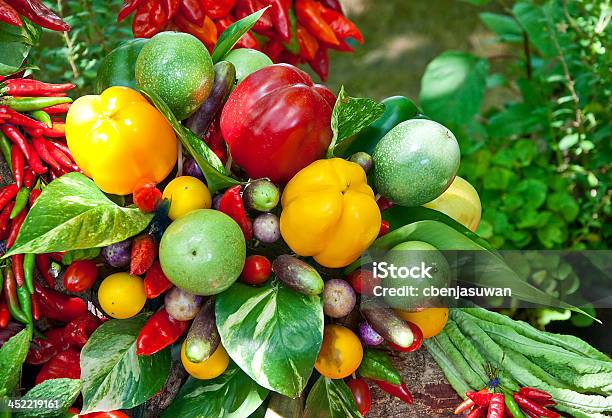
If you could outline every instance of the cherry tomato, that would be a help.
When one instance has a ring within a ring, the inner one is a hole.
[[[423,342],[424,338],[423,337],[423,333],[419,327],[415,323],[408,322],[409,327],[412,331],[414,338],[413,342],[410,346],[405,348],[397,345],[389,341],[386,342],[390,347],[397,351],[406,352],[412,352],[418,350],[421,346]]]
[[[390,228],[390,223],[387,221],[382,219],[379,232],[379,237],[383,236],[388,233]]]
[[[347,384],[351,391],[353,395],[356,404],[361,415],[365,416],[371,407],[371,393],[368,385],[364,378],[351,379]]]
[[[79,415],[79,418],[129,418],[129,416],[122,412],[118,410],[114,411],[106,412],[95,412],[83,415]]]
[[[160,190],[156,187],[155,183],[145,183],[135,188],[133,192],[133,200],[136,205],[141,211],[146,213],[153,212],[156,208],[162,201],[162,194]]]
[[[98,270],[96,264],[93,260],[78,260],[71,263],[67,269],[64,276],[64,285],[67,290],[73,292],[82,292],[91,288],[96,280],[98,274]]]
[[[361,363],[363,356],[363,349],[360,341],[356,335],[346,327],[339,325],[330,324],[325,326],[322,345],[315,364],[316,370],[323,376],[333,379],[342,379],[350,375],[355,372]]]
[[[121,272],[110,275],[102,281],[98,290],[98,299],[101,307],[105,313],[114,318],[119,319],[126,319],[132,317],[140,312],[144,306],[147,299],[145,294],[143,281],[140,277],[129,274],[125,272]]]
[[[265,256],[257,255],[251,255],[246,258],[241,275],[241,280],[246,283],[252,285],[260,285],[266,282],[270,276],[271,272],[271,263]]]
[[[442,308],[427,308],[417,312],[413,312],[397,310],[398,315],[408,322],[412,322],[420,328],[425,339],[431,338],[441,332],[448,320],[448,308]]]
[[[371,271],[364,269],[358,269],[349,274],[346,279],[351,285],[356,292],[360,294],[373,295],[375,287],[381,285],[380,279],[374,277]]]

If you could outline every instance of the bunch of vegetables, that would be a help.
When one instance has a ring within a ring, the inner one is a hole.
[[[44,28],[56,31],[69,31],[71,27],[45,5],[42,0],[0,0],[0,21],[15,26],[23,27],[22,16],[27,19]]]
[[[353,52],[350,39],[363,44],[364,40],[359,30],[343,13],[339,0],[244,0],[199,1],[195,0],[126,0],[118,16],[120,22],[135,11],[132,29],[134,36],[138,38],[147,38],[166,30],[179,30],[194,35],[212,51],[220,34],[238,19],[243,18],[261,9],[268,8],[249,32],[244,34],[237,43],[238,47],[260,50],[267,54],[273,62],[308,63],[323,80],[327,79],[329,68],[328,49],[349,52]]]

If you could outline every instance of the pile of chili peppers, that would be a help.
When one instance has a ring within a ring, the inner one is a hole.
[[[13,174],[14,182],[0,188],[0,238],[3,242],[3,250],[10,248],[14,243],[30,207],[34,204],[45,184],[66,173],[79,170],[72,158],[65,141],[64,116],[73,100],[65,94],[76,86],[72,84],[50,84],[26,78],[0,78],[0,150]],[[61,262],[63,254],[59,253],[46,254],[14,254],[3,267],[3,283],[0,301],[0,329],[7,327],[11,318],[28,326],[33,326],[33,321],[43,318],[68,324],[64,327],[48,330],[45,338],[35,338],[28,358],[31,364],[45,364],[39,373],[36,382],[57,377],[78,377],[79,351],[100,321],[88,313],[86,303],[80,298],[70,296],[54,290],[56,280],[51,273],[51,261]],[[36,268],[46,287],[34,280]]]
[[[71,27],[45,5],[41,0],[0,0],[0,21],[10,25],[22,27],[23,25],[22,16],[44,28],[56,31],[69,31]]]
[[[238,42],[237,47],[257,49],[265,53],[275,62],[286,62],[291,64],[308,63],[322,80],[326,80],[329,72],[328,49],[348,52],[352,52],[353,48],[347,41],[351,38],[360,43],[364,42],[361,32],[344,14],[338,0],[126,0],[118,16],[120,22],[135,11],[132,28],[134,36],[146,38],[165,30],[178,30],[197,36],[211,51],[220,34],[235,21],[266,7],[270,6],[250,32],[244,35]]]
[[[465,411],[470,411],[466,418],[502,418],[505,416],[517,418],[526,416],[532,418],[546,417],[547,418],[556,418],[561,416],[556,412],[552,411],[547,408],[556,404],[549,393],[535,388],[527,387],[523,387],[517,392],[512,394],[508,393],[494,393],[485,388],[477,392],[466,392],[467,399],[463,402],[455,409],[454,413],[459,414]]]

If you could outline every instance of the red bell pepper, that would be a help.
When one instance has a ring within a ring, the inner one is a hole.
[[[88,312],[70,321],[64,328],[64,342],[76,348],[82,348],[88,340],[90,335],[94,332],[101,323],[101,320],[90,312]]]
[[[73,349],[68,349],[57,354],[46,363],[43,366],[36,377],[35,384],[39,384],[45,380],[61,378],[80,379],[80,353]]]
[[[83,299],[76,297],[72,297],[54,290],[42,287],[39,283],[35,283],[35,291],[38,295],[41,309],[41,316],[63,322],[69,322],[87,313],[87,305]]]
[[[137,338],[136,344],[137,348],[136,355],[152,355],[160,351],[175,342],[188,329],[189,321],[181,321],[175,319],[168,314],[165,308],[162,308],[148,319]]]
[[[331,125],[331,116],[332,108],[319,91],[322,87],[315,88],[310,76],[296,67],[285,64],[276,64],[264,68],[252,74],[240,83],[231,94],[222,111],[220,123],[223,136],[229,147],[232,158],[252,178],[268,177],[275,182],[284,183],[290,180],[297,172],[317,159],[323,158],[332,138]]]
[[[26,363],[34,365],[40,365],[47,362],[58,353],[69,348],[69,346],[64,339],[64,327],[49,329],[45,334],[45,338],[38,337],[33,339],[26,359]]]
[[[152,299],[155,298],[163,293],[173,287],[173,285],[167,278],[163,272],[160,265],[159,261],[155,261],[149,270],[148,270],[144,279],[144,284],[145,294],[148,299]]]
[[[223,194],[219,203],[219,210],[232,218],[240,227],[247,241],[253,237],[253,229],[251,220],[247,217],[242,198],[240,194],[241,186],[237,185],[229,189]]]

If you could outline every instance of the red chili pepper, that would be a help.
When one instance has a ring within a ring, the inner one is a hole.
[[[179,14],[191,22],[196,25],[202,25],[205,17],[205,11],[202,4],[200,0],[182,0],[179,6]]]
[[[40,306],[38,298],[38,296],[35,292],[31,295],[31,299],[32,315],[34,320],[39,320],[40,318]]]
[[[51,319],[64,322],[68,322],[86,313],[87,311],[87,306],[84,300],[77,297],[72,297],[54,290],[43,287],[37,283],[35,283],[35,292],[38,294],[39,298],[42,316]]]
[[[488,411],[487,418],[503,418],[505,413],[505,399],[503,394],[497,393],[492,396],[489,406]]]
[[[11,257],[11,263],[14,276],[18,287],[22,287],[24,283],[24,269],[23,264],[24,254],[16,254]]]
[[[259,44],[256,38],[251,32],[247,32],[239,39],[236,45],[241,48],[259,49]],[[229,15],[221,19],[213,21],[217,28],[217,32],[219,36],[224,31],[232,24],[236,21],[231,15]]]
[[[207,15],[212,19],[216,20],[228,16],[231,10],[234,6],[237,0],[203,0],[203,5]]]
[[[266,55],[268,55],[272,61],[276,63],[279,62],[279,58],[281,54],[284,50],[284,44],[279,39],[272,38],[265,44],[263,49]]]
[[[65,254],[65,252],[51,252],[53,253],[48,253],[49,257],[55,261],[59,263],[62,263],[63,258]]]
[[[342,7],[339,1],[340,0],[317,0],[321,3],[326,7],[336,11],[340,13],[343,13]]]
[[[273,26],[277,33],[284,42],[289,42],[291,39],[291,23],[289,15],[289,10],[291,6],[291,0],[265,0],[266,4],[271,6],[270,11]]]
[[[59,148],[53,145],[53,142],[45,140],[44,141],[45,148],[53,160],[56,161],[59,166],[55,170],[74,171],[78,170],[78,166],[72,161],[70,157]]]
[[[117,21],[120,22],[123,20],[147,0],[126,0],[123,4],[118,15],[118,17]]]
[[[382,220],[381,223],[378,237],[384,236],[384,235],[388,233],[390,228],[390,224],[388,221],[384,220]]]
[[[64,328],[64,334],[63,338],[66,343],[74,347],[82,348],[88,340],[90,336],[98,327],[101,323],[101,320],[90,312],[88,312],[70,321]]]
[[[150,0],[138,7],[132,26],[132,30],[135,37],[140,37],[149,38],[160,31],[168,23],[168,17],[165,9],[160,0]]]
[[[45,338],[37,337],[33,339],[26,359],[26,363],[34,365],[40,365],[47,362],[58,353],[69,348],[69,345],[64,342],[64,330],[63,326],[58,328],[53,328],[45,332]]]
[[[5,295],[8,308],[10,313],[13,318],[25,324],[31,322],[30,319],[21,308],[17,294],[17,286],[12,269],[7,267],[4,272],[3,289]]]
[[[42,110],[51,115],[63,114],[67,113],[71,105],[71,103],[61,103],[63,104],[59,104],[43,108]]]
[[[10,312],[4,296],[0,296],[0,328],[4,329],[5,328],[6,328],[9,322],[10,318]]]
[[[146,275],[144,279],[144,286],[145,294],[148,299],[152,299],[155,298],[171,288],[172,288],[173,284],[169,281],[163,272],[161,268],[159,261],[155,261],[151,267],[147,271]]]
[[[471,408],[475,405],[474,401],[468,397],[468,398],[456,407],[453,413],[455,414],[459,414]],[[477,393],[487,393],[488,389],[487,388],[483,388]]]
[[[55,288],[55,280],[50,273],[50,256],[47,254],[38,254],[35,258],[36,266],[40,274],[44,279],[47,284],[51,289]],[[35,192],[33,191],[31,195]]]
[[[202,138],[204,141],[219,158],[224,164],[227,162],[227,146],[221,132],[220,123],[220,117],[215,117],[212,122],[208,129]]]
[[[171,18],[177,13],[181,0],[163,0],[162,4],[164,8],[169,19]]]
[[[297,26],[297,38],[300,48],[300,57],[305,60],[309,61],[314,59],[319,46],[317,39],[305,28],[299,24]]]
[[[485,407],[481,406],[477,406],[465,417],[468,418],[482,418],[486,416],[488,407],[487,409],[486,405]]]
[[[29,156],[28,161],[31,168],[36,174],[43,174],[47,172],[48,170],[46,166],[43,166],[37,151],[33,147],[29,147]]]
[[[7,124],[0,125],[0,129],[5,136],[7,137],[20,148],[26,159],[30,159],[29,150],[26,138],[21,133],[18,129],[11,125]]]
[[[327,80],[329,73],[329,58],[327,48],[320,46],[313,60],[308,61],[309,66],[312,68],[323,81]]]
[[[229,216],[235,221],[236,221],[242,230],[246,240],[248,241],[252,238],[253,234],[252,221],[247,217],[242,198],[240,194],[241,186],[237,185],[229,189],[223,194],[219,203],[219,210]]]
[[[10,248],[14,244],[27,214],[27,210],[22,210],[11,222],[9,231],[9,235],[6,242],[7,248]]]
[[[377,201],[377,205],[378,205],[381,212],[393,206],[394,204],[386,198],[381,196]]]
[[[47,137],[54,138],[64,138],[65,136],[65,123],[61,122],[54,122],[51,128],[50,128],[45,125],[43,129],[42,130],[42,134]]]
[[[473,400],[476,405],[481,406],[488,406],[494,394],[488,391],[483,392],[481,391],[479,392],[467,392],[466,395],[467,395],[469,399]]]
[[[213,21],[207,16],[205,16],[201,24],[195,24],[180,14],[176,14],[174,21],[179,28],[183,31],[191,34],[196,37],[205,45],[210,48],[214,47],[217,40],[217,29]]]
[[[28,166],[29,167],[25,167],[23,184],[24,184],[26,188],[31,189],[34,184],[35,181],[37,176],[32,169]]]
[[[400,385],[394,385],[385,381],[376,380],[372,380],[378,387],[387,393],[399,399],[408,404],[412,404],[414,402],[414,398],[403,381]]]
[[[326,9],[323,5],[313,0],[296,0],[294,5],[297,21],[310,31],[316,38],[329,45],[334,46],[339,44],[339,40],[330,25],[325,20],[322,15],[322,11]]]
[[[25,128],[38,129],[42,129],[46,127],[44,123],[28,117],[5,106],[0,106],[0,112],[9,115],[10,117],[8,121],[14,125],[21,126]]]
[[[19,189],[19,187],[15,184],[11,184],[7,186],[0,192],[0,208],[4,207],[15,198]]]
[[[237,19],[241,19],[258,11],[267,6],[263,1],[259,0],[237,0],[234,10],[235,15]],[[256,32],[264,31],[273,27],[273,24],[271,16],[270,10],[267,10],[254,25],[252,29]]]
[[[13,209],[15,202],[10,202],[0,213],[0,239],[6,239],[8,235],[9,227],[8,229],[9,223],[10,215]]]
[[[3,0],[0,0],[0,21],[4,22],[10,25],[22,27],[23,24],[18,12],[12,7]]]
[[[43,366],[36,377],[35,384],[39,384],[45,380],[61,378],[80,379],[80,353],[73,349],[67,349],[57,354],[46,363]]]
[[[60,166],[59,164],[53,157],[49,151],[46,146],[46,142],[42,136],[35,136],[31,138],[31,141],[34,149],[42,160],[46,162],[52,169],[59,170]]]
[[[40,189],[36,189],[32,190],[29,196],[29,200],[28,202],[30,207],[32,207],[35,202],[38,198],[42,192],[42,190]]]
[[[148,234],[144,234],[135,238],[132,243],[131,254],[130,273],[134,275],[140,275],[145,273],[152,265],[157,255],[157,246],[153,237]]]
[[[334,32],[338,39],[344,40],[348,38],[353,38],[363,45],[364,42],[364,37],[354,23],[344,16],[343,14],[328,8],[321,6],[320,11],[321,16]]]
[[[527,398],[519,393],[514,393],[513,396],[520,408],[526,411],[530,411],[534,413],[540,417],[553,418],[560,417],[560,414],[542,407],[533,401]]]
[[[16,145],[12,145],[11,148],[11,160],[13,171],[13,176],[18,188],[22,188],[21,187],[23,183],[24,171],[24,155]]]
[[[79,415],[79,418],[130,418],[129,416],[122,412],[117,410],[118,411],[102,412],[95,412],[83,415]]]
[[[521,387],[519,393],[523,396],[537,402],[544,401],[549,401],[552,399],[552,395],[542,390],[536,388],[528,387]]]
[[[71,27],[39,0],[4,0],[22,15],[38,25],[51,30],[58,31],[69,31]]]
[[[167,312],[165,308],[162,308],[148,319],[137,338],[136,345],[137,349],[135,354],[140,355],[151,355],[156,353],[175,342],[188,328],[189,321],[182,321],[172,318]]]
[[[76,87],[76,85],[71,83],[59,84],[55,84],[47,83],[31,79],[21,78],[10,79],[3,82],[3,86],[0,90],[0,93],[15,96],[46,96],[50,93],[63,93]]]

